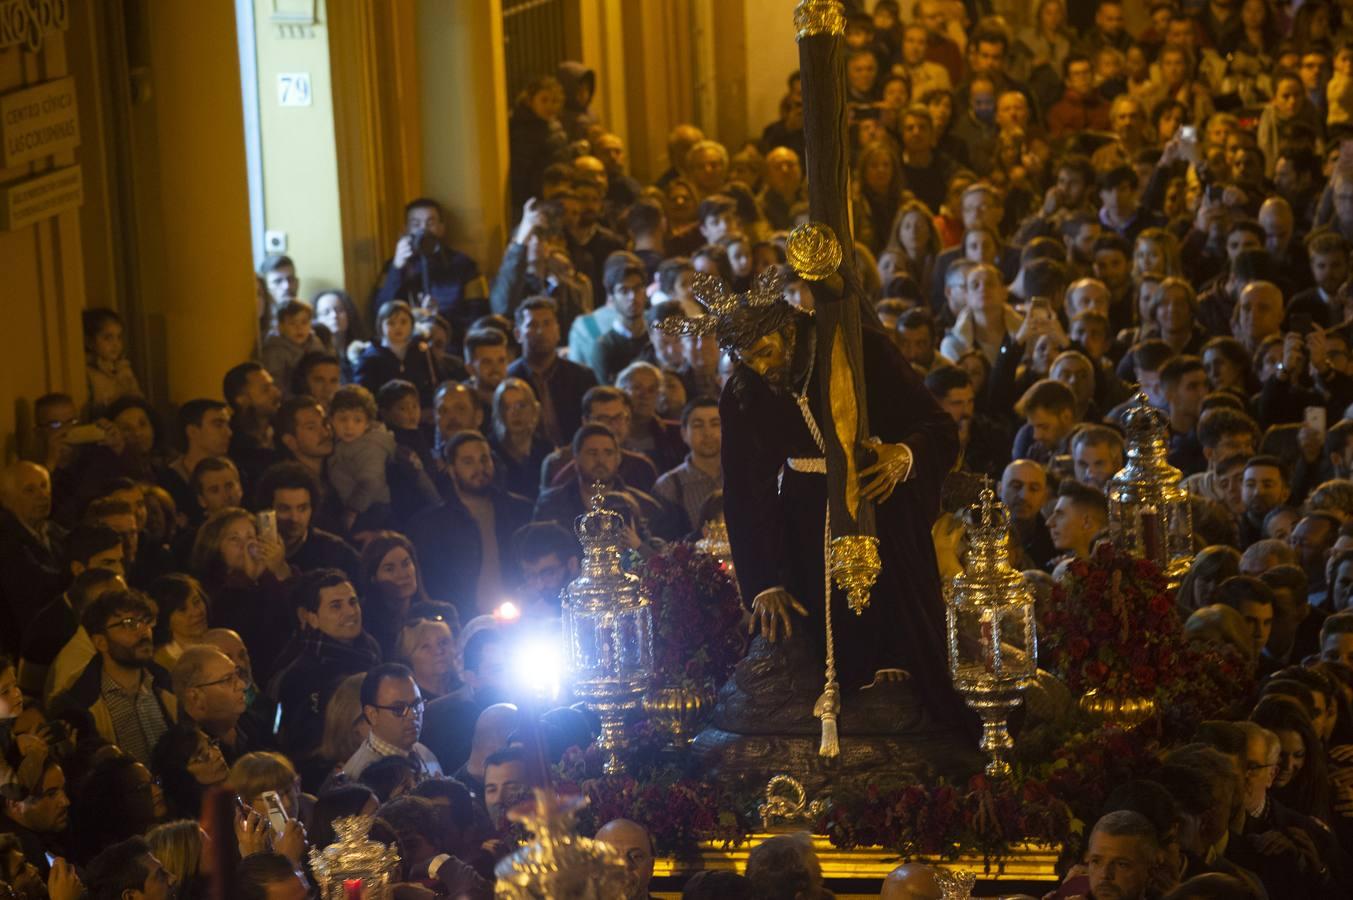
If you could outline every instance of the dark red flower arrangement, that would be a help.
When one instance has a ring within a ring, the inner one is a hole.
[[[1113,697],[1151,697],[1176,668],[1182,646],[1181,623],[1161,572],[1150,562],[1121,553],[1108,542],[1099,543],[1091,559],[1070,562],[1062,581],[1054,586],[1051,599],[1038,618],[1040,654],[1043,663],[1063,679],[1074,695],[1094,689]]]
[[[1053,844],[1074,855],[1112,786],[1149,775],[1160,744],[1188,738],[1202,719],[1227,717],[1237,701],[1248,693],[1252,678],[1245,661],[1233,648],[1183,641],[1181,620],[1157,568],[1101,543],[1091,560],[1075,561],[1039,617],[1040,658],[1078,694],[1094,688],[1118,697],[1155,696],[1158,718],[1128,733],[1114,727],[1087,728],[1084,720],[1063,723],[1054,749],[1030,748],[1031,759],[1021,758],[1017,743],[1014,775],[997,781],[978,774],[963,784],[886,781],[838,788],[827,811],[811,827],[840,847],[885,847],[901,856],[931,855],[951,859],[971,852],[998,859],[1017,841]],[[556,785],[564,792],[585,794],[592,802],[578,823],[584,834],[615,817],[630,817],[649,826],[659,853],[682,855],[695,851],[701,841],[741,843],[753,832],[758,786],[733,786],[691,777],[660,755],[664,740],[647,722],[634,722],[628,766],[634,776],[603,776],[599,750],[571,751],[556,770]],[[716,561],[684,545],[677,545],[647,562],[641,576],[654,605],[657,670],[697,683],[721,683],[742,654],[741,609],[731,582]]]
[[[698,550],[690,543],[675,543],[644,561],[637,569],[643,591],[653,603],[655,670],[659,683],[671,686],[720,687],[745,652],[745,636],[742,626],[743,610],[735,583],[718,560]]]

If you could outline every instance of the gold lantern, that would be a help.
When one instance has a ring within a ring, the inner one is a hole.
[[[368,816],[351,816],[336,819],[333,824],[337,840],[325,848],[311,848],[310,861],[321,900],[345,900],[353,892],[366,900],[392,900],[393,885],[399,881],[400,858],[396,849],[367,838],[375,818]]]
[[[509,818],[521,822],[534,836],[533,840],[499,862],[495,868],[495,897],[501,900],[600,900],[628,896],[632,886],[624,858],[610,845],[577,835],[573,826],[574,817],[586,801],[580,797],[559,798],[553,791],[536,788],[536,803],[531,809],[509,811]]]
[[[609,775],[624,772],[618,753],[626,744],[625,719],[633,711],[638,709],[653,678],[652,617],[650,600],[640,592],[639,577],[622,569],[624,519],[617,513],[603,508],[604,485],[593,486],[590,511],[581,516],[575,529],[584,551],[580,575],[563,590],[561,624],[565,658],[574,694],[597,712],[603,727],[597,744],[606,752],[605,770]]]
[[[980,494],[978,502],[967,511],[969,549],[962,571],[945,586],[948,649],[952,682],[983,721],[982,748],[991,758],[985,770],[992,776],[1006,776],[1011,769],[1005,757],[1013,744],[1007,729],[1008,716],[1022,702],[1022,694],[1035,679],[1037,648],[1034,596],[1023,575],[1011,567],[1009,560],[1010,515],[987,482]]]
[[[1168,422],[1163,412],[1151,406],[1143,392],[1125,415],[1126,464],[1110,480],[1107,489],[1111,537],[1116,547],[1127,554],[1146,559],[1156,564],[1175,590],[1188,571],[1193,561],[1192,515],[1188,493],[1182,486],[1182,473],[1168,462]]]

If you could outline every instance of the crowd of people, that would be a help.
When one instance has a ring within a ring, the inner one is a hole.
[[[302,299],[303,261],[272,255],[259,270],[256,356],[223,373],[220,395],[185,400],[165,419],[139,387],[114,310],[87,310],[88,394],[35,397],[25,456],[0,470],[0,897],[207,897],[215,865],[230,856],[239,898],[304,897],[310,849],[331,842],[335,817],[374,814],[377,837],[398,845],[402,880],[444,897],[491,897],[494,864],[517,845],[507,814],[568,747],[590,745],[598,725],[584,708],[536,709],[515,676],[534,636],[547,640],[583,554],[572,527],[600,483],[605,505],[622,516],[631,561],[704,534],[723,515],[719,390],[740,360],[709,335],[659,326],[698,313],[697,272],[744,292],[769,268],[781,268],[787,300],[811,312],[813,296],[786,265],[786,232],[808,219],[801,85],[796,73],[760,140],[729,148],[687,122],[670,131],[667,169],[649,185],[628,174],[624,143],[591,112],[595,73],[571,62],[528,85],[510,113],[510,202],[519,215],[494,277],[449,244],[445,210],[429,197],[408,203],[405,229],[366,304],[335,288]],[[1249,658],[1261,688],[1245,721],[1207,723],[1190,745],[1168,749],[1155,780],[1116,785],[1083,861],[1054,896],[1109,898],[1349,897],[1353,884],[1353,272],[1353,16],[1345,3],[1214,0],[1129,7],[1120,1],[850,3],[845,35],[855,264],[878,321],[954,423],[963,449],[956,475],[991,476],[1011,514],[1021,568],[1055,579],[1064,560],[1087,557],[1108,526],[1108,482],[1124,463],[1123,413],[1140,394],[1168,420],[1168,454],[1190,493],[1196,557],[1176,596],[1188,636],[1231,643]],[[826,897],[810,841],[784,836],[757,846],[745,874],[701,873],[685,897]],[[616,819],[598,835],[625,855],[634,899],[648,897],[654,851],[643,823]],[[883,884],[883,897],[939,897],[930,869],[904,865]],[[203,832],[196,819],[219,787],[240,799],[232,834]]]

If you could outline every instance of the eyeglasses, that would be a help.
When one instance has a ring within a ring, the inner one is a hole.
[[[78,425],[80,421],[78,417],[72,417],[68,419],[57,419],[39,423],[38,430],[46,429],[54,432],[60,430],[65,427]]]
[[[238,668],[229,674],[218,679],[208,682],[195,685],[192,687],[199,688],[204,688],[216,686],[228,683],[238,682],[242,685],[247,683],[244,671]]]
[[[1246,761],[1246,774],[1252,774],[1270,768],[1274,768],[1278,765],[1277,763],[1267,764],[1262,764]]]
[[[136,785],[132,790],[135,793],[141,793],[143,794],[152,793],[158,788],[162,788],[161,778],[154,777],[150,780]]]
[[[106,624],[106,628],[110,629],[114,628],[118,628],[132,631],[144,629],[152,629],[155,623],[155,618],[151,616],[130,616],[128,617],[111,621]]]
[[[400,702],[389,705],[370,704],[375,708],[389,712],[397,718],[406,718],[411,712],[421,715],[426,705],[424,699],[420,698],[411,703]]]

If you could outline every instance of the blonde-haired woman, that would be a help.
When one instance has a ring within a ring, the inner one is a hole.
[[[209,860],[204,860],[205,833],[195,820],[183,819],[158,825],[145,834],[145,839],[151,851],[167,871],[172,874],[177,882],[177,891],[175,895],[179,900],[196,900],[210,896],[204,876]]]
[[[1139,282],[1143,277],[1154,276],[1159,278],[1183,275],[1179,243],[1173,234],[1162,228],[1155,227],[1144,229],[1138,236],[1134,246],[1133,263],[1133,274],[1134,282]]]
[[[409,666],[423,697],[430,701],[454,691],[462,687],[455,634],[447,622],[439,619],[414,619],[403,626],[397,643],[396,658]]]

